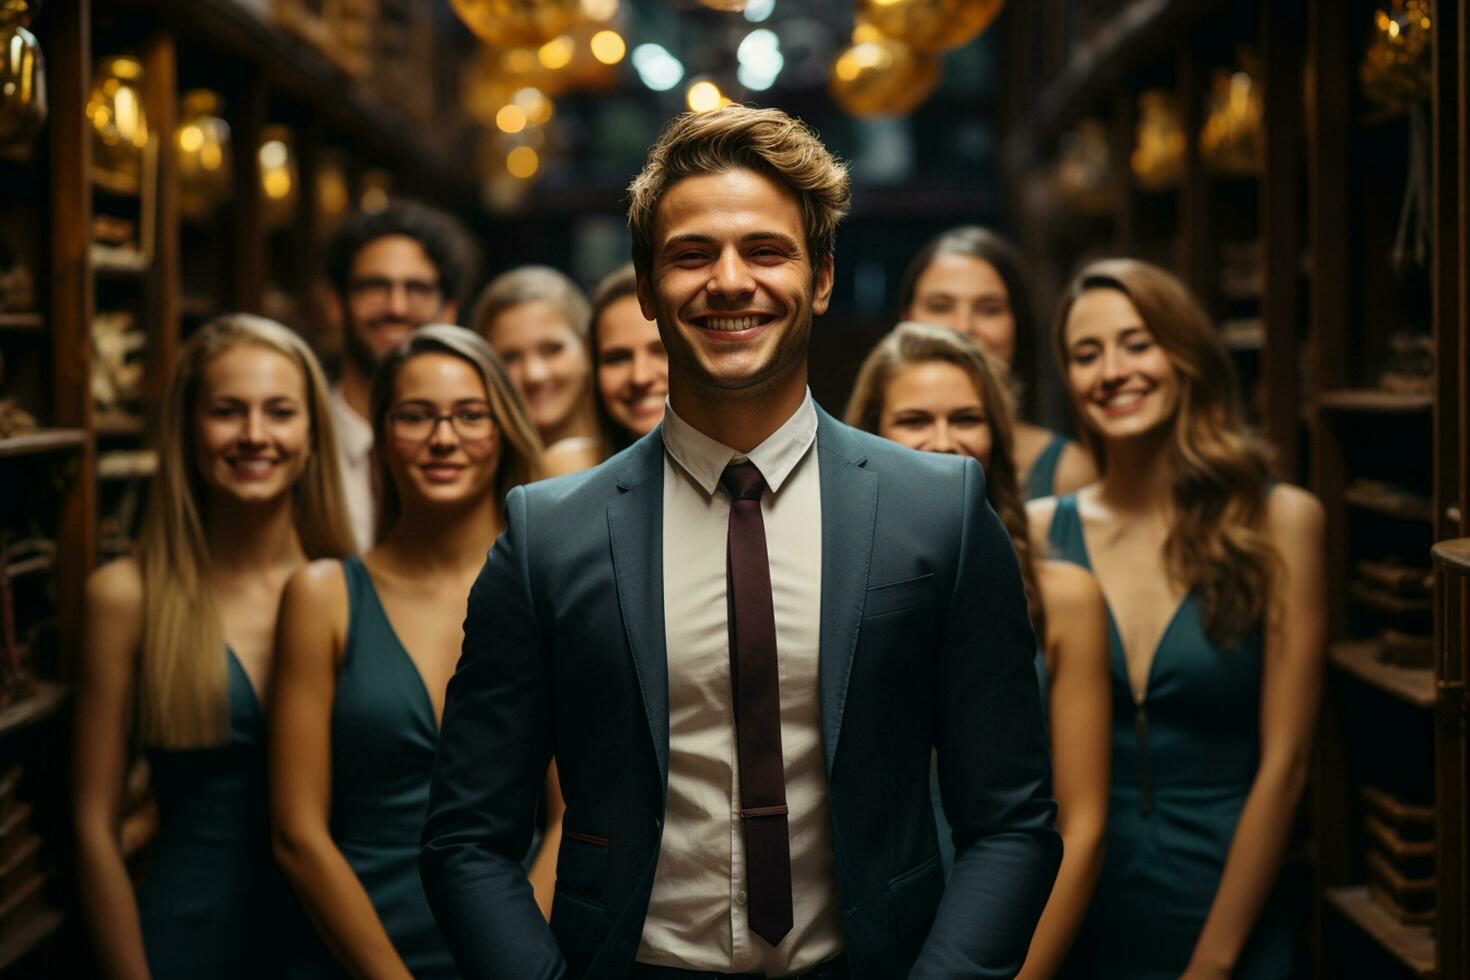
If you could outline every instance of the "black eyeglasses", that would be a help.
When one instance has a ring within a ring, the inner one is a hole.
[[[376,306],[387,305],[397,287],[402,287],[409,306],[417,310],[432,312],[442,304],[442,293],[438,280],[415,279],[393,280],[386,277],[375,276],[353,279],[348,288],[357,301]]]
[[[460,408],[448,413],[436,414],[426,409],[409,407],[396,410],[390,414],[389,418],[393,432],[397,437],[409,441],[423,441],[430,438],[440,423],[447,420],[453,429],[462,439],[474,441],[488,439],[494,431],[494,418],[486,408]]]

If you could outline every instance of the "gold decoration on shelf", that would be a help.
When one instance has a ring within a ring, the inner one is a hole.
[[[265,226],[272,229],[280,228],[290,223],[294,216],[298,197],[299,176],[293,145],[293,135],[286,126],[270,125],[262,128],[258,159],[262,198],[262,215]]]
[[[37,134],[47,118],[48,107],[44,58],[38,41],[28,28],[35,6],[26,0],[0,0],[0,147],[28,144]]]
[[[1088,119],[1080,122],[1073,130],[1062,136],[1059,146],[1059,156],[1056,168],[1056,182],[1062,198],[1072,212],[1088,215],[1107,214],[1113,205],[1114,179],[1105,123],[1095,119]]]
[[[1430,0],[1391,0],[1389,6],[1375,11],[1372,33],[1360,69],[1360,77],[1365,95],[1371,100],[1389,108],[1400,108],[1412,103],[1429,99],[1432,93],[1432,42],[1433,6]]]
[[[1140,187],[1154,192],[1177,185],[1182,178],[1187,148],[1187,139],[1177,101],[1168,93],[1156,89],[1140,93],[1135,143],[1130,162],[1132,171]]]
[[[450,0],[450,6],[466,25],[485,43],[498,48],[541,45],[569,31],[583,16],[583,0]]]
[[[698,0],[700,5],[712,10],[724,12],[742,12],[748,5],[748,0]]]
[[[833,64],[829,78],[829,89],[835,101],[849,114],[860,117],[899,116],[913,111],[930,96],[938,84],[941,72],[939,61],[934,57],[916,52],[905,43],[873,32],[860,30],[854,34],[854,43],[840,52]]]
[[[974,39],[994,21],[1004,6],[1004,0],[858,0],[857,13],[859,21],[866,21],[891,38],[901,41],[919,53],[936,53],[963,45]]]
[[[320,226],[324,233],[336,227],[349,210],[351,197],[344,154],[337,150],[326,150],[320,156],[316,172],[316,201]]]
[[[384,170],[375,168],[362,172],[360,179],[359,209],[366,213],[377,213],[386,209],[390,201],[393,180],[391,174]]]
[[[143,166],[144,150],[149,140],[149,129],[142,98],[142,65],[132,56],[121,55],[103,59],[97,66],[86,113],[92,125],[94,167],[103,173],[110,184],[132,192],[137,192]]]
[[[1219,174],[1246,176],[1261,173],[1264,157],[1264,96],[1255,57],[1243,51],[1240,56],[1241,68],[1233,72],[1220,68],[1214,72],[1204,126],[1200,134],[1200,151],[1207,168]]]
[[[180,212],[187,218],[198,220],[206,218],[229,196],[232,178],[230,125],[221,117],[222,99],[216,92],[200,89],[186,92],[181,99],[180,119],[175,130],[174,141],[178,172]]]

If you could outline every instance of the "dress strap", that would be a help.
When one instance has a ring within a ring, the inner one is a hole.
[[[1031,500],[1053,495],[1055,491],[1055,475],[1060,458],[1070,440],[1060,433],[1054,433],[1052,438],[1037,457],[1027,475],[1024,488],[1026,499]]]
[[[1056,503],[1048,533],[1048,541],[1052,557],[1080,565],[1090,570],[1082,529],[1076,493],[1056,497]]]

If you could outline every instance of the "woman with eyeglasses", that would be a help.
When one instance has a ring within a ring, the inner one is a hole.
[[[947,327],[972,339],[984,352],[1007,366],[1012,383],[1034,382],[1037,327],[1023,259],[1012,244],[985,228],[965,225],[940,234],[926,244],[911,261],[901,281],[899,295],[902,319]],[[1015,421],[1014,465],[1025,500],[1073,491],[1095,480],[1097,473],[1087,449],[1061,434],[1017,417]]]
[[[292,976],[453,977],[457,972],[430,911],[419,877],[417,858],[446,687],[459,657],[466,600],[471,586],[503,523],[502,504],[510,488],[535,478],[541,448],[536,432],[499,359],[482,338],[460,327],[434,324],[422,328],[385,358],[374,376],[370,400],[379,504],[379,545],[360,557],[313,563],[292,578],[283,597],[270,751],[272,814],[276,855],[322,942],[305,944],[292,965]],[[544,838],[537,865],[547,903],[559,831]]]
[[[266,776],[266,694],[276,662],[273,643],[279,599],[289,577],[313,559],[334,559],[351,553],[352,543],[340,492],[325,380],[313,354],[294,332],[262,317],[234,314],[215,319],[194,333],[180,351],[160,418],[157,470],[136,554],[111,562],[87,580],[84,646],[76,691],[73,799],[79,907],[93,943],[98,975],[110,978],[268,978],[282,975],[278,938],[298,911],[270,858]],[[131,746],[142,744],[160,820],[136,897],[120,835]]]

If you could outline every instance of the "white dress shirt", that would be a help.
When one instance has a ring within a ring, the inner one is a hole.
[[[771,573],[779,671],[781,728],[793,892],[793,928],[775,948],[749,930],[745,893],[746,867],[730,669],[726,566],[730,497],[718,484],[727,464],[747,457],[695,430],[668,406],[664,415],[663,578],[668,677],[669,735],[668,798],[659,859],[637,959],[641,963],[729,973],[795,974],[839,954],[843,948],[820,721],[819,664],[822,526],[816,412],[809,391],[798,411],[748,456],[767,482],[761,506]]]
[[[373,438],[372,425],[347,403],[339,386],[333,386],[329,396],[329,407],[335,430],[343,492],[351,528],[358,553],[366,553],[375,543],[376,505],[372,489],[371,456]]]

